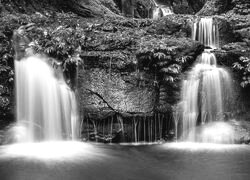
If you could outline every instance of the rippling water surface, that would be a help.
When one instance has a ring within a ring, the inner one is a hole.
[[[214,179],[223,180],[250,179],[250,146],[244,145],[222,145],[210,144],[188,143],[174,143],[154,145],[130,145],[132,144],[122,145],[94,144],[75,142],[48,142],[46,143],[19,144],[4,146],[0,146],[0,179],[4,180],[96,180],[153,180],[162,179],[167,180],[172,179],[185,180],[190,179],[207,180]]]

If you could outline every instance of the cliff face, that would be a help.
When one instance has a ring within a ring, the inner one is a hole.
[[[96,17],[115,16],[119,14],[120,12],[117,6],[113,0],[63,0],[65,1],[57,0],[46,0],[42,1],[32,0],[21,0],[17,1],[7,0],[2,0],[0,6],[0,11],[3,13],[15,13],[32,14],[38,12],[49,15],[58,12],[71,12],[83,17]]]
[[[83,46],[84,52],[80,55],[83,59],[83,66],[79,68],[79,78],[78,76],[79,93],[82,104],[84,115],[97,117],[101,119],[113,113],[117,113],[134,115],[139,114],[152,114],[155,112],[166,112],[171,111],[171,106],[175,103],[178,98],[178,92],[181,72],[183,68],[194,61],[197,55],[202,51],[202,47],[198,42],[194,42],[187,38],[189,32],[185,30],[188,22],[183,18],[183,24],[174,22],[174,18],[165,18],[161,23],[153,21],[145,20],[134,21],[130,20],[124,20],[120,22],[106,22],[100,27],[94,25],[93,32],[89,33],[86,41]]]

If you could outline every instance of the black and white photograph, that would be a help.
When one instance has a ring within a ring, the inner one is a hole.
[[[250,0],[0,0],[0,180],[250,180]]]

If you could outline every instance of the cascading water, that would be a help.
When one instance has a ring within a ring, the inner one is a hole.
[[[15,61],[16,81],[17,121],[18,127],[22,129],[22,132],[16,132],[16,137],[18,142],[29,142],[53,140],[76,139],[78,135],[77,127],[78,117],[77,105],[75,96],[66,83],[60,70],[56,75],[54,69],[49,65],[45,57],[37,56],[34,55],[29,57],[21,59],[20,61]]]
[[[159,6],[159,4],[153,11],[153,19],[160,19],[158,18],[166,16],[174,13],[172,11],[169,7],[162,6]]]
[[[213,18],[207,17],[208,18],[203,18],[196,20],[193,25],[192,39],[195,40],[196,40],[202,43],[206,46],[208,46],[212,48],[218,48],[219,46],[219,32],[217,22],[216,24],[213,20]]]
[[[198,62],[189,73],[187,80],[183,80],[182,99],[182,112],[183,132],[183,136],[193,141],[195,140],[195,128],[198,123],[202,124],[223,119],[224,105],[226,100],[225,98],[229,95],[231,86],[230,83],[231,82],[230,77],[227,71],[222,68],[217,67],[216,59],[213,53],[206,51],[199,58]]]
[[[173,11],[169,8],[171,7],[164,7],[164,6],[160,9],[162,9],[163,15],[164,16],[168,15],[173,14]]]
[[[153,11],[153,19],[160,19],[158,18],[162,17],[169,15],[174,13],[173,12],[170,7],[158,4],[155,0],[152,0],[155,6],[155,9]]]
[[[215,121],[223,120],[223,115],[225,111],[225,105],[229,98],[231,91],[231,80],[230,76],[226,70],[222,68],[217,67],[217,61],[215,56],[210,50],[206,50],[198,57],[198,61],[188,74],[187,79],[183,81],[182,95],[180,104],[181,108],[182,130],[182,135],[183,139],[191,141],[197,141],[196,132],[196,126],[199,124],[203,124]],[[212,18],[201,18],[199,22],[194,23],[193,35],[194,41],[198,36],[198,40],[208,46],[213,47],[218,47],[218,33],[214,30],[218,29],[213,22]],[[202,141],[205,140],[201,138],[198,139]]]

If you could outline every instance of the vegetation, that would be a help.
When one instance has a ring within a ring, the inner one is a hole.
[[[192,65],[196,58],[202,51],[204,47],[200,44],[190,39],[191,34],[190,21],[195,16],[189,15],[174,15],[160,19],[156,21],[149,19],[138,19],[126,18],[121,16],[120,8],[121,1],[117,0],[84,0],[78,1],[74,0],[58,1],[60,0],[44,1],[22,0],[18,1],[2,0],[0,7],[1,16],[0,39],[0,98],[0,116],[14,109],[10,106],[13,101],[14,71],[13,72],[14,52],[12,45],[12,39],[13,31],[24,25],[31,23],[35,23],[35,28],[30,31],[27,35],[32,42],[28,45],[35,49],[38,53],[44,54],[58,61],[63,65],[65,73],[72,71],[71,67],[75,67],[84,64],[84,68],[89,69],[99,68],[97,72],[105,71],[111,74],[116,73],[123,78],[129,83],[137,87],[146,87],[155,88],[158,94],[174,93],[179,92],[180,82],[183,74]],[[228,14],[225,16],[234,31],[231,35],[236,37],[237,41],[248,43],[248,28],[249,26],[247,17],[239,15],[242,19],[233,19],[234,15]],[[233,68],[239,72],[242,76],[241,86],[245,87],[250,84],[250,61],[248,55],[242,55],[240,59],[235,59]],[[140,17],[148,17],[148,11],[147,6],[151,1],[136,0],[136,7]],[[205,3],[204,0],[195,1],[193,0],[186,0],[195,13],[200,11]],[[227,7],[220,7],[216,13],[219,14],[228,10],[232,4],[224,0],[216,0],[221,6],[221,2],[227,2]],[[168,96],[161,102],[170,104],[177,100],[176,96]],[[200,12],[206,15],[206,8],[213,0],[208,0],[204,9]],[[246,10],[242,11],[237,7],[237,11],[246,14]],[[178,0],[173,0],[171,4],[180,3]],[[242,27],[247,30],[242,32]],[[229,52],[226,48],[225,53]],[[240,2],[237,0],[233,2]]]
[[[233,65],[233,68],[241,73],[242,79],[240,85],[243,87],[245,87],[250,85],[250,58],[248,57],[241,56],[239,59],[239,62],[235,62]]]
[[[183,38],[179,39],[162,37],[160,42],[158,38],[153,38],[149,36],[146,36],[141,39],[140,48],[137,52],[138,59],[142,61],[142,64],[145,64],[145,60],[147,65],[144,65],[149,69],[154,70],[161,73],[163,77],[163,81],[167,82],[171,84],[176,83],[180,80],[179,76],[184,66],[189,63],[190,65],[194,61],[194,57],[190,55],[182,50],[190,48],[190,42]]]

